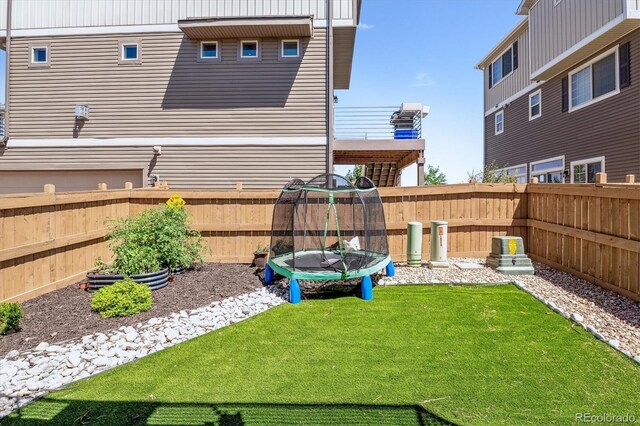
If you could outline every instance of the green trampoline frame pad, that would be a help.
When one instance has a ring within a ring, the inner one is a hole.
[[[371,252],[366,253],[380,259],[374,265],[364,268],[344,272],[340,271],[333,271],[328,269],[324,271],[304,271],[292,269],[286,262],[292,258],[294,253],[298,255],[312,251],[307,249],[307,251],[289,252],[269,259],[268,264],[276,273],[290,279],[317,280],[344,280],[358,278],[371,275],[385,268],[391,261],[390,255],[381,253]],[[321,250],[311,250],[314,251],[321,252]],[[365,253],[364,249],[359,251]]]

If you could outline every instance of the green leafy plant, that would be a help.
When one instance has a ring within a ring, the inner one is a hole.
[[[149,310],[153,304],[152,293],[148,286],[143,284],[139,284],[128,278],[112,285],[104,287],[99,290],[93,295],[91,303],[91,308],[100,314],[103,318],[129,316],[141,312]]]
[[[470,182],[489,183],[517,183],[516,177],[503,172],[499,169],[494,161],[489,164],[485,165],[483,169],[478,171],[473,170],[470,172],[468,172],[468,177]]]
[[[192,267],[195,263],[204,261],[204,256],[208,249],[200,233],[190,229],[190,218],[184,206],[184,201],[176,194],[164,205],[143,211],[136,216],[118,219],[110,224],[111,231],[108,237],[115,255],[114,268],[118,273],[129,274],[152,272],[151,268],[156,271],[162,267],[168,267],[173,270],[179,267]]]
[[[349,170],[346,175],[345,177],[350,183],[355,184],[358,179],[363,176],[363,166],[361,165],[355,165],[353,170]]]
[[[446,177],[444,173],[440,171],[438,166],[427,165],[427,170],[424,174],[424,185],[443,185],[447,183]]]
[[[255,249],[255,254],[265,254],[269,252],[269,247],[266,245],[258,244],[256,250]]]
[[[19,324],[23,317],[23,309],[19,303],[0,303],[0,334],[3,335],[13,331],[17,331],[19,328]]]
[[[282,254],[285,253],[292,251],[293,247],[290,243],[283,240],[277,240],[275,244],[273,245],[272,249],[276,255]]]
[[[100,257],[96,258],[94,266],[95,266],[95,270],[99,273],[105,273],[109,272],[112,268],[109,267],[107,263],[103,261],[101,257],[99,256]]]

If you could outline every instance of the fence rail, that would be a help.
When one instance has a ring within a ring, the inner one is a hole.
[[[449,221],[449,256],[482,256],[489,254],[492,236],[514,235],[523,237],[529,252],[533,258],[640,301],[639,277],[640,273],[640,187],[627,185],[509,185],[461,184],[431,187],[381,188],[389,237],[390,252],[395,261],[406,261],[406,222],[416,220],[426,223],[423,241],[424,259],[428,258],[430,245],[428,224],[429,220],[442,219]],[[175,191],[154,189],[136,189],[63,193],[24,194],[16,196],[0,196],[0,300],[24,300],[78,281],[93,265],[98,256],[107,261],[112,258],[106,239],[106,219],[128,216],[165,201]],[[211,251],[208,261],[223,262],[249,262],[256,245],[268,243],[274,203],[279,191],[234,191],[184,190],[179,193],[188,202],[187,207],[193,218],[193,227],[202,232]]]

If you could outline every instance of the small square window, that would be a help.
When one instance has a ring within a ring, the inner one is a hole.
[[[32,62],[42,64],[47,63],[48,60],[47,55],[47,48],[45,47],[37,47],[33,48],[32,58]]]
[[[529,95],[529,121],[540,117],[542,112],[541,107],[541,90],[537,90],[537,91]]]
[[[282,49],[281,56],[284,58],[295,58],[299,57],[299,40],[282,40]]]
[[[125,60],[137,60],[138,58],[138,45],[136,44],[123,44],[122,47],[122,59]]]
[[[259,57],[258,50],[258,42],[256,41],[242,41],[241,44],[241,57],[244,58],[257,58]]]
[[[504,111],[500,111],[495,114],[495,134],[497,135],[503,133],[504,129]]]
[[[218,58],[218,42],[201,42],[200,59],[214,59]]]

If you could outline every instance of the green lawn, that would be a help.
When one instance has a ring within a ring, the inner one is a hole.
[[[311,301],[279,307],[252,319],[203,336],[71,386],[31,404],[1,424],[84,424],[223,425],[342,424],[400,425],[461,424],[565,424],[573,422],[576,413],[621,415],[632,414],[640,418],[640,367],[512,285],[495,286],[415,286],[376,288],[372,303],[349,297]]]

